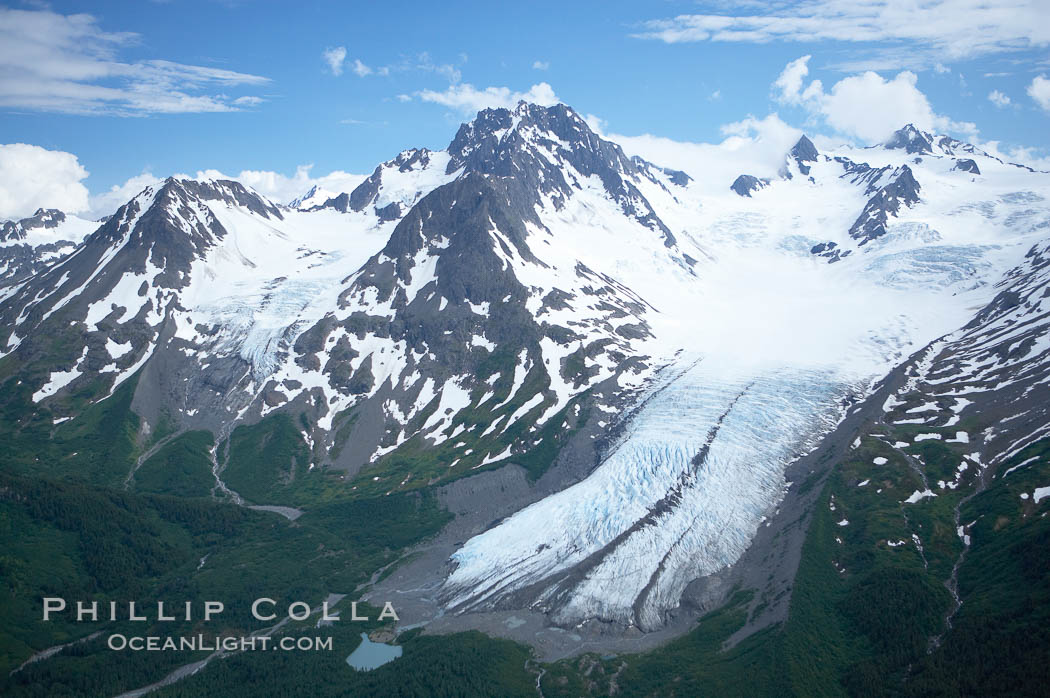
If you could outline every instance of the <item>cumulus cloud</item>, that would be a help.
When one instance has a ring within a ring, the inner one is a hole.
[[[340,76],[347,68],[358,77],[377,76],[385,77],[397,73],[419,72],[436,74],[445,78],[451,83],[459,83],[461,76],[459,69],[453,63],[436,63],[426,51],[417,55],[403,57],[398,62],[386,65],[369,64],[358,58],[349,59],[345,45],[327,49],[322,53],[322,57],[332,75]],[[468,59],[464,54],[460,54],[460,60],[464,62]]]
[[[694,178],[701,190],[723,193],[738,175],[745,173],[760,177],[774,177],[784,162],[785,155],[801,136],[803,132],[789,125],[774,113],[763,118],[749,117],[740,121],[727,124],[721,128],[723,139],[720,143],[683,142],[649,134],[630,136],[612,133],[602,135],[621,145],[628,154],[640,156],[658,165],[682,170]],[[598,119],[590,119],[591,127],[603,125]]]
[[[1041,75],[1034,78],[1026,90],[1028,95],[1044,110],[1050,112],[1050,79],[1047,79],[1045,75]]]
[[[215,169],[200,170],[195,175],[175,174],[180,178],[213,179],[227,179],[241,182],[275,202],[286,204],[304,194],[315,186],[334,193],[350,192],[365,179],[366,175],[336,170],[320,176],[312,176],[313,165],[299,165],[293,174],[289,175],[275,171],[259,170],[243,170],[236,174],[227,174]],[[81,209],[96,218],[111,214],[147,187],[159,185],[163,180],[148,171],[130,178],[122,184],[113,185],[110,189],[90,197],[89,204]],[[63,208],[69,212],[74,209]]]
[[[322,53],[322,57],[324,61],[333,75],[338,76],[343,73],[343,65],[347,55],[347,49],[343,46],[331,48],[325,49]]]
[[[1050,171],[1050,159],[1045,150],[1030,147],[1011,145],[1006,145],[997,140],[985,141],[978,141],[973,144],[991,155],[1007,162],[1025,165],[1041,171]]]
[[[88,190],[81,182],[90,174],[79,162],[76,156],[68,152],[48,150],[38,146],[21,143],[0,145],[0,219],[18,219],[32,215],[39,208],[55,208],[72,213],[88,210]]]
[[[778,93],[778,100],[787,103],[798,104],[802,99],[801,94],[803,83],[809,71],[808,65],[811,55],[805,55],[793,61],[789,62],[773,84]]]
[[[198,171],[195,178],[229,179],[237,181],[252,188],[275,202],[286,204],[305,193],[315,186],[336,193],[350,192],[365,179],[366,175],[354,174],[339,170],[333,171],[318,177],[311,176],[313,164],[298,166],[294,174],[288,175],[274,171],[256,170],[244,170],[237,174],[230,175],[214,169]]]
[[[996,107],[1001,108],[1008,107],[1011,103],[1011,98],[998,90],[994,90],[989,93],[988,98]]]
[[[268,78],[233,71],[160,60],[120,61],[120,50],[141,41],[136,33],[104,31],[93,16],[86,14],[63,15],[47,10],[21,10],[0,8],[0,106],[34,110],[84,114],[104,113],[129,116],[157,113],[219,112],[239,110],[236,99],[225,93],[235,86],[267,84]]]
[[[532,65],[533,69],[546,71],[550,68],[550,63],[546,61],[541,61],[537,60]]]
[[[352,69],[355,74],[360,77],[364,77],[373,73],[373,69],[358,59],[354,59]]]
[[[471,113],[487,108],[513,108],[520,100],[547,106],[561,102],[548,83],[542,82],[534,85],[527,92],[516,92],[507,87],[488,87],[479,89],[468,83],[451,85],[444,91],[423,90],[414,94],[421,101],[439,104],[464,113]]]
[[[775,98],[782,103],[802,106],[816,119],[821,120],[836,131],[866,143],[881,142],[906,123],[911,123],[920,129],[948,131],[974,137],[977,132],[976,125],[966,122],[957,122],[935,113],[926,96],[917,86],[917,75],[910,71],[902,71],[889,80],[871,71],[843,78],[826,91],[820,79],[805,85],[810,55],[788,63],[773,85]]]
[[[910,0],[874,0],[867,2],[836,0],[809,0],[795,4],[768,0],[748,3],[753,12],[721,15],[709,14],[687,14],[646,22],[635,37],[672,43],[708,41],[762,43],[774,41],[805,42],[833,41],[866,44],[885,42],[905,45],[878,49],[873,52],[884,68],[935,64],[940,62],[1050,46],[1050,23],[1046,22],[1045,0],[930,0],[921,4]]]
[[[90,213],[93,218],[100,218],[114,213],[121,206],[149,186],[154,186],[160,183],[161,179],[148,172],[145,172],[130,178],[122,184],[114,185],[108,190],[90,197]]]
[[[265,101],[263,98],[256,96],[243,96],[233,100],[233,104],[239,106],[252,107],[257,106]]]

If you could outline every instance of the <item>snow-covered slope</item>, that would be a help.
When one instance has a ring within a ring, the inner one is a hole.
[[[16,221],[8,221],[0,224],[0,287],[13,285],[23,281],[47,266],[69,255],[99,224],[55,209],[38,209],[34,216]],[[0,289],[0,299],[4,298],[4,291]]]
[[[720,570],[738,559],[763,519],[773,514],[785,483],[781,474],[790,462],[810,448],[842,417],[843,398],[858,399],[890,368],[928,342],[966,323],[994,294],[999,277],[1045,234],[1050,211],[1045,198],[1050,179],[968,149],[986,175],[960,170],[951,153],[919,157],[895,147],[868,149],[862,154],[876,165],[856,165],[856,152],[820,156],[805,138],[786,160],[782,177],[744,195],[727,186],[725,197],[689,202],[689,192],[675,194],[686,210],[664,199],[657,208],[678,239],[692,242],[700,252],[693,279],[662,274],[651,285],[636,277],[628,284],[660,312],[652,333],[670,347],[686,348],[624,425],[625,437],[608,450],[601,465],[583,482],[533,505],[467,542],[452,558],[456,568],[445,585],[445,600],[457,610],[530,606],[547,611],[556,622],[570,626],[594,617],[651,630],[660,626],[690,579]],[[841,253],[828,265],[820,247],[829,235]]]

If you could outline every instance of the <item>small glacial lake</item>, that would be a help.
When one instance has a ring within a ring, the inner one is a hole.
[[[346,659],[347,663],[356,670],[363,671],[372,670],[401,656],[403,651],[403,647],[380,643],[372,642],[365,633],[361,633],[362,643]]]

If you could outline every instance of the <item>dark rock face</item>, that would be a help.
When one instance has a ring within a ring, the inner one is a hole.
[[[8,243],[0,248],[0,287],[20,283],[43,270],[47,266],[63,259],[76,250],[81,240],[59,240],[34,246],[23,242],[27,237],[28,232],[40,229],[53,229],[66,220],[65,213],[56,209],[47,209],[39,208],[33,216],[16,221],[5,221],[0,226],[0,243]]]
[[[803,135],[795,145],[790,152],[790,156],[802,162],[818,162],[819,154],[815,146],[809,138]]]
[[[836,242],[828,241],[829,242],[820,243],[814,246],[810,250],[811,254],[828,259],[828,263],[834,263],[850,255],[853,250],[839,248]]]
[[[324,204],[318,206],[311,210],[330,208],[343,213],[346,213],[351,210],[350,195],[345,192],[334,197],[327,199]]]
[[[66,307],[78,312],[109,294],[124,276],[145,273],[148,263],[161,270],[150,282],[158,297],[151,302],[160,304],[160,296],[189,285],[191,265],[228,233],[210,213],[202,214],[202,200],[226,201],[248,209],[265,218],[282,215],[274,205],[235,182],[222,180],[202,182],[170,178],[157,187],[147,187],[141,194],[124,205],[80,245],[76,257],[43,269],[0,306],[0,325],[10,332],[16,325],[16,318],[24,317],[26,326],[37,330],[65,295],[81,289]],[[141,317],[129,319],[124,326],[126,331],[141,330],[143,336],[154,333]],[[142,312],[163,310],[146,304]],[[32,349],[28,344],[24,351],[31,353]]]
[[[200,182],[193,180],[177,180],[170,178],[164,182],[165,188],[174,182],[178,182],[182,189],[201,200],[218,200],[245,208],[265,218],[275,218],[282,221],[283,216],[276,206],[254,193],[248,191],[241,183],[231,180],[219,180],[204,182]]]
[[[819,153],[810,139],[809,140],[804,134],[788,153],[789,160],[793,158],[799,171],[803,175],[810,175],[811,167],[807,163],[819,161]],[[790,169],[785,165],[781,172],[782,176],[788,179],[793,178]]]
[[[661,168],[663,172],[667,175],[673,184],[680,186],[687,186],[692,179],[689,175],[682,171],[668,168]]]
[[[446,172],[450,174],[459,170],[495,178],[506,190],[509,203],[526,221],[535,219],[534,208],[544,196],[550,197],[557,208],[582,185],[573,176],[541,154],[540,149],[550,152],[585,177],[597,176],[606,191],[621,207],[624,213],[653,230],[661,232],[668,247],[674,245],[675,238],[631,179],[644,178],[663,186],[652,172],[663,170],[640,159],[626,157],[620,146],[600,138],[575,111],[562,104],[546,107],[521,102],[515,110],[489,109],[481,111],[473,122],[462,125],[448,148],[450,159]],[[681,182],[683,172],[673,176]]]
[[[664,167],[660,167],[653,164],[636,155],[631,157],[631,161],[637,167],[648,174],[652,178],[653,172],[659,172],[666,176],[674,185],[685,187],[692,179],[688,174],[682,171]]]
[[[0,287],[18,284],[30,278],[44,269],[49,265],[61,260],[73,253],[78,247],[78,243],[71,241],[57,241],[53,243],[34,246],[26,244],[16,244],[0,247]]]
[[[860,246],[886,234],[886,227],[889,216],[896,216],[902,205],[912,206],[919,201],[920,184],[915,180],[910,167],[903,165],[891,174],[889,183],[876,190],[865,206],[861,214],[851,227],[849,233],[852,238],[858,240]],[[869,185],[869,190],[878,180]]]
[[[360,212],[376,201],[383,184],[383,172],[388,169],[395,169],[403,173],[427,167],[430,163],[432,152],[426,148],[405,150],[392,160],[377,166],[371,175],[348,195],[344,194],[329,200],[320,207],[325,208],[335,208],[342,212],[353,211]]]
[[[397,220],[401,217],[402,213],[400,204],[396,202],[392,202],[386,206],[376,209],[377,216],[380,222],[385,222]]]
[[[745,197],[751,197],[751,193],[765,187],[769,183],[767,179],[760,179],[750,175],[740,175],[733,183],[730,188],[739,195]]]
[[[5,221],[0,226],[0,242],[7,242],[26,239],[26,231],[37,229],[51,229],[55,228],[66,219],[65,213],[56,209],[48,209],[38,208],[33,216],[16,221]]]
[[[980,170],[976,162],[972,159],[958,159],[952,170],[955,170],[968,172],[979,175],[981,174]]]
[[[912,206],[919,202],[920,186],[907,164],[894,169],[890,165],[875,169],[866,163],[858,163],[840,156],[833,159],[844,167],[841,178],[850,180],[853,185],[864,186],[864,192],[869,198],[862,211],[849,230],[850,237],[858,241],[858,248],[886,234],[889,216],[897,216],[902,206]],[[811,254],[827,258],[831,264],[851,254],[853,250],[842,248],[830,241],[813,246]]]
[[[903,149],[910,154],[933,154],[933,141],[930,135],[918,129],[913,124],[909,124],[894,133],[884,146],[890,149]]]

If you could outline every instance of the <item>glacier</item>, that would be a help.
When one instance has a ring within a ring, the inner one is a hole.
[[[645,348],[663,368],[626,411],[619,436],[587,478],[528,506],[468,540],[450,556],[451,570],[440,592],[445,606],[456,614],[528,607],[546,614],[551,623],[568,629],[593,619],[651,631],[662,628],[690,582],[733,565],[747,549],[764,520],[774,515],[786,489],[785,470],[840,422],[853,398],[864,398],[880,377],[918,348],[960,326],[996,293],[995,283],[1029,248],[1040,226],[1018,231],[1016,220],[1046,218],[1047,208],[1030,209],[1042,199],[1022,195],[1026,174],[1000,162],[987,165],[1000,179],[980,182],[985,197],[991,187],[995,199],[983,207],[966,207],[977,182],[960,182],[941,161],[928,162],[919,175],[926,192],[916,214],[904,208],[885,234],[847,261],[829,266],[808,251],[829,230],[847,230],[862,200],[856,187],[839,177],[841,166],[830,158],[811,165],[815,179],[780,182],[749,199],[715,191],[703,179],[673,198],[643,183],[639,186],[672,225],[680,246],[699,262],[691,276],[642,252],[613,212],[585,190],[564,211],[541,213],[556,252],[567,257],[601,229],[602,248],[589,258],[595,269],[622,281],[657,312],[648,315],[655,337]],[[879,150],[876,155],[896,165],[906,162],[902,154]]]
[[[663,370],[654,387],[640,398],[641,408],[622,425],[624,435],[590,477],[526,508],[468,542],[452,556],[457,567],[445,584],[449,607],[459,610],[483,608],[535,584],[532,603],[544,609],[556,605],[552,620],[567,626],[593,617],[651,630],[663,625],[662,613],[677,605],[685,586],[697,577],[718,571],[738,559],[783,492],[783,466],[811,446],[813,439],[839,420],[841,399],[851,388],[847,382],[820,370],[771,371],[755,375],[737,375],[719,362],[685,355]]]

